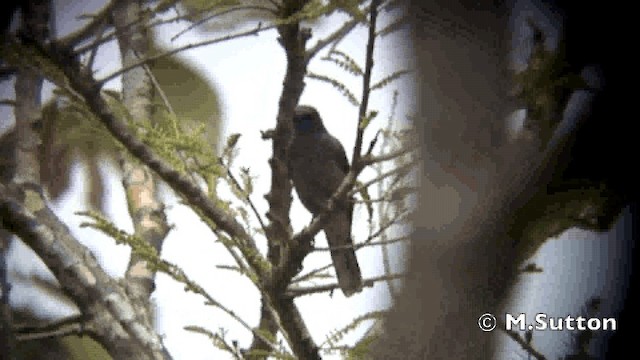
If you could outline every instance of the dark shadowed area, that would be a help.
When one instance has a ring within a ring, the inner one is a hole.
[[[612,211],[603,213],[603,219],[609,227],[625,205],[630,205],[625,231],[635,242],[637,218],[637,178],[620,159],[632,159],[634,134],[629,116],[627,90],[623,85],[627,68],[618,41],[626,37],[629,24],[619,10],[572,2],[544,2],[562,16],[568,63],[571,69],[579,71],[588,65],[597,65],[606,85],[595,96],[589,112],[580,120],[577,129],[557,151],[545,155],[537,146],[512,146],[500,135],[506,133],[501,121],[509,111],[504,63],[509,38],[505,31],[511,3],[496,1],[461,1],[454,4],[447,1],[411,1],[411,9],[421,105],[419,109],[424,161],[419,215],[410,252],[409,275],[402,295],[388,319],[384,333],[373,352],[376,359],[490,359],[496,354],[494,333],[484,333],[475,325],[479,316],[487,312],[498,313],[515,281],[517,261],[524,251],[512,233],[512,216],[542,189],[550,189],[561,180],[578,179],[605,183],[617,199]],[[625,358],[620,354],[633,346],[629,340],[637,313],[633,289],[638,277],[637,259],[631,271],[630,287],[626,290],[624,280],[618,295],[627,304],[619,317],[619,329],[611,338],[606,358]],[[478,186],[473,192],[449,175],[452,168],[457,173],[476,180]],[[447,202],[437,197],[443,189],[455,189]],[[455,215],[447,219],[440,216],[446,206],[453,206]],[[634,259],[638,258],[638,249],[634,247]]]

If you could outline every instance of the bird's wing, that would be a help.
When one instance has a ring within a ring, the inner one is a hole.
[[[330,142],[329,146],[325,147],[333,152],[331,157],[335,162],[338,167],[343,171],[345,175],[349,172],[350,168],[349,162],[344,148],[340,142],[334,136],[328,135],[326,141]]]

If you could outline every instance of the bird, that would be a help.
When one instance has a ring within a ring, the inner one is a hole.
[[[335,192],[348,174],[350,167],[344,148],[340,142],[327,131],[317,110],[313,107],[304,105],[296,107],[293,119],[293,136],[289,147],[288,172],[299,199],[305,208],[314,216],[323,212],[326,208],[327,202]],[[352,240],[351,231],[353,208],[353,201],[347,201],[343,203],[337,203],[323,228],[329,247],[339,286],[346,298],[362,290],[362,277]]]

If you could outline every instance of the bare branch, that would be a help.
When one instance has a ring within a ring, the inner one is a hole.
[[[275,334],[274,321],[279,321],[284,331],[282,333],[297,357],[312,360],[320,359],[318,347],[313,340],[300,313],[292,299],[288,299],[281,297],[291,279],[299,269],[294,269],[297,263],[282,255],[288,249],[296,249],[305,244],[291,241],[289,217],[292,190],[287,168],[288,158],[288,147],[292,132],[292,120],[294,111],[304,87],[304,78],[306,71],[306,62],[304,58],[306,43],[311,35],[309,29],[300,29],[299,23],[286,23],[278,26],[279,42],[285,50],[287,61],[287,66],[279,103],[276,127],[272,138],[273,156],[269,162],[272,170],[270,191],[265,197],[270,205],[267,217],[270,221],[266,233],[268,241],[268,260],[273,265],[270,277],[263,277],[268,294],[263,294],[262,309],[260,324],[264,326],[263,330]],[[305,1],[289,1],[282,5],[280,17],[286,19],[303,8]],[[260,343],[254,341],[250,350],[259,350]],[[275,315],[271,310],[275,310]]]
[[[360,162],[364,130],[363,123],[364,120],[367,115],[371,81],[371,76],[373,65],[373,56],[376,34],[376,26],[378,11],[380,0],[372,0],[370,9],[369,30],[369,34],[366,52],[365,72],[363,78],[362,101],[361,99],[357,124],[356,139],[352,157],[352,166],[357,168],[363,166]]]
[[[414,143],[410,145],[382,155],[376,156],[367,156],[363,157],[362,161],[365,166],[375,164],[381,162],[392,160],[399,157],[416,150],[419,148],[419,144]]]
[[[236,178],[231,171],[229,167],[225,165],[222,159],[219,159],[220,164],[227,170],[227,174],[235,186],[245,195],[244,200],[248,203],[259,223],[262,229],[266,232],[266,226],[263,221],[263,220],[254,203],[248,193],[242,187]]]
[[[247,10],[253,10],[266,12],[271,14],[275,14],[275,10],[267,7],[255,5],[242,5],[238,6],[234,6],[230,8],[225,9],[219,12],[216,12],[199,20],[194,22],[185,29],[179,32],[171,38],[171,41],[175,41],[179,37],[184,34],[198,26],[211,20],[217,17],[225,15],[233,12]]]
[[[322,267],[313,270],[305,274],[299,276],[293,279],[292,278],[292,283],[295,283],[304,281],[308,280],[322,272],[326,270],[327,270],[333,266],[332,264],[329,264]]]
[[[498,320],[498,327],[506,334],[523,348],[526,352],[530,354],[538,360],[546,360],[546,357],[531,346],[531,344],[526,342],[525,339],[520,336],[519,333],[513,330],[509,330],[506,328],[506,324]]]
[[[388,245],[391,244],[404,241],[409,241],[412,239],[408,236],[401,236],[395,238],[379,241],[368,241],[355,244],[351,245],[346,245],[335,247],[315,247],[313,251],[327,251],[339,249],[349,248],[353,248],[356,250],[358,250],[365,247],[372,246]],[[390,224],[394,222],[389,222]]]
[[[398,214],[393,218],[386,223],[380,226],[378,230],[368,236],[360,245],[361,247],[372,242],[375,238],[379,237],[382,233],[392,226],[401,222],[407,219],[411,213],[411,212],[407,210]]]
[[[399,18],[383,28],[376,33],[377,36],[384,36],[396,31],[402,28],[403,25],[408,25],[409,16],[408,15],[404,15]]]
[[[332,292],[335,290],[340,288],[336,282],[332,284],[322,285],[310,287],[293,287],[288,289],[285,295],[291,297],[297,297],[319,293],[324,292]],[[387,281],[399,279],[403,278],[406,275],[402,274],[390,274],[392,275],[387,275],[375,277],[363,280],[363,287],[373,287],[376,282],[383,281]]]
[[[109,1],[99,12],[92,16],[92,20],[88,24],[63,38],[59,39],[58,42],[64,47],[71,48],[88,38],[97,34],[102,33],[103,27],[107,25],[113,9],[117,1]]]
[[[384,173],[383,174],[372,179],[358,186],[348,193],[351,195],[355,194],[368,187],[388,177],[396,175],[403,175],[415,167],[415,162],[408,162],[410,163],[404,164]]]
[[[261,23],[253,29],[238,33],[196,43],[189,44],[155,55],[143,59],[138,62],[122,68],[116,71],[102,79],[98,80],[98,84],[103,84],[117,77],[130,70],[152,61],[165,57],[170,56],[183,51],[214,44],[252,35],[257,35],[261,32],[275,28],[275,25],[263,27]]]
[[[90,72],[93,67],[95,60],[99,47],[95,46],[97,47],[92,48],[87,61],[86,66],[86,70]],[[96,41],[100,41],[103,37],[104,36],[104,32],[106,29],[104,26],[99,33],[96,36]]]
[[[328,45],[340,40],[353,30],[359,22],[357,19],[353,18],[345,23],[337,30],[333,33],[324,39],[319,40],[313,47],[306,51],[305,62],[309,62],[316,54]]]

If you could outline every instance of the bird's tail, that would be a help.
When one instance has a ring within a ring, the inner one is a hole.
[[[351,237],[351,216],[337,212],[329,221],[324,228],[328,243],[331,249],[331,256],[336,273],[339,285],[342,290],[344,295],[348,297],[362,290],[362,277],[355,251]]]

